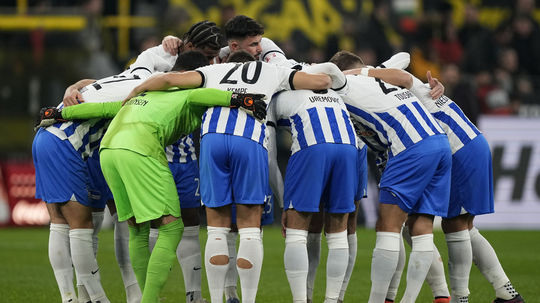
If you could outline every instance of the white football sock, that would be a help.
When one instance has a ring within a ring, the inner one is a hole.
[[[518,294],[513,287],[503,269],[493,248],[489,242],[481,235],[476,227],[474,227],[469,231],[473,255],[473,262],[484,276],[492,285],[496,293],[496,297],[506,300],[508,300],[514,297]]]
[[[433,238],[433,234],[423,234],[425,235],[413,236],[411,237],[412,241],[412,249],[407,270],[407,285],[402,300],[399,302],[406,303],[414,303],[421,289],[423,283],[426,277],[433,260],[433,251],[434,247]]]
[[[388,291],[386,295],[386,299],[395,300],[398,290],[400,283],[401,277],[405,266],[406,260],[406,253],[403,238],[403,234],[400,238],[400,248],[398,261],[397,266],[388,288]],[[408,229],[405,231],[402,230],[402,235],[404,231],[408,234]],[[409,239],[410,241],[410,236],[408,236]]]
[[[150,228],[149,237],[149,248],[151,253],[153,249],[157,241],[157,240],[159,233],[159,229],[157,228]]]
[[[253,303],[255,302],[262,265],[262,259],[263,253],[260,235],[260,228],[241,228],[239,231],[240,241],[237,258],[237,269],[240,280],[242,297],[242,302],[249,303]],[[251,263],[251,268],[242,268],[238,266],[239,259],[243,259]]]
[[[292,294],[293,302],[306,302],[307,298],[307,284],[308,266],[309,268],[308,259],[307,244],[308,231],[296,229],[287,228],[286,231],[284,258],[285,270],[289,283]]]
[[[68,224],[60,224],[50,223],[50,230],[48,248],[49,261],[53,270],[62,299],[62,303],[68,303],[66,302],[76,303],[77,298],[73,284],[73,270],[70,251],[69,226]]]
[[[442,260],[441,256],[436,246],[434,244],[432,263],[430,268],[426,277],[426,281],[429,285],[432,291],[433,297],[449,297],[450,295],[447,284],[446,279],[444,268],[444,264]]]
[[[332,302],[337,302],[341,289],[347,268],[349,257],[349,247],[346,229],[345,231],[325,234],[329,251],[328,254],[326,270],[326,287],[325,302],[329,303]]]
[[[117,214],[116,213],[112,215],[112,219],[114,226],[114,242],[115,254],[117,262],[118,263],[126,294],[127,303],[139,303],[142,297],[142,294],[132,267],[129,254],[129,230],[127,221],[119,222]]]
[[[94,230],[92,237],[93,243],[93,251],[95,256],[97,256],[98,246],[98,235],[101,229],[104,217],[104,211],[99,211],[101,212],[92,212],[92,219]]]
[[[229,264],[227,272],[225,279],[225,295],[226,299],[234,298],[238,298],[237,290],[238,274],[236,265],[237,251],[237,242],[238,232],[229,232],[227,235],[227,240],[229,256]]]
[[[201,251],[199,239],[199,225],[194,226],[185,226],[182,237],[177,250],[177,257],[182,269],[187,299],[188,302],[201,298],[201,270],[202,266]]]
[[[468,286],[470,271],[472,264],[472,250],[470,242],[469,230],[464,230],[457,232],[449,233],[445,234],[448,249],[449,259],[448,263],[450,284],[452,292],[451,293],[451,302],[459,302],[460,298],[469,296],[469,291]]]
[[[339,296],[339,300],[342,301],[344,300],[345,293],[353,271],[355,263],[357,252],[357,237],[356,233],[352,233],[354,234],[350,234],[347,236],[348,242],[348,249],[349,253],[347,269],[344,277],[341,289]]]
[[[100,281],[99,268],[94,255],[92,241],[93,229],[73,229],[69,231],[70,245],[73,265],[77,273],[78,277],[85,287],[92,301],[99,301],[102,303],[108,303],[110,302],[106,296]]]
[[[373,253],[371,267],[371,282],[372,282],[369,300],[368,303],[377,303],[384,302],[390,282],[395,272],[399,260],[400,242],[400,234],[392,232],[376,232],[376,244]]]
[[[321,241],[322,235],[321,233],[308,233],[307,239],[307,243],[308,263],[309,264],[307,280],[307,299],[312,301],[313,295],[314,286],[316,275],[317,269],[320,262]]]
[[[207,226],[208,236],[205,248],[205,266],[211,300],[212,303],[224,302],[222,300],[225,277],[227,270],[229,264],[219,265],[210,263],[210,259],[215,256],[228,256],[227,234],[228,234],[231,228]]]

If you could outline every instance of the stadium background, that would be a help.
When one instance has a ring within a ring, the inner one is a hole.
[[[422,79],[428,69],[445,84],[447,94],[457,102],[485,134],[492,147],[494,166],[496,214],[477,218],[480,228],[511,229],[540,229],[540,25],[540,1],[528,0],[511,1],[497,0],[446,1],[390,0],[290,0],[286,1],[246,0],[195,1],[185,0],[121,0],[113,1],[91,0],[82,1],[52,0],[2,0],[0,4],[0,163],[0,226],[19,225],[47,225],[48,219],[44,205],[34,199],[33,170],[31,162],[31,146],[36,115],[42,106],[57,105],[66,87],[82,78],[99,78],[120,72],[141,51],[160,42],[162,37],[169,34],[181,36],[192,23],[208,18],[222,26],[234,14],[244,14],[259,20],[265,27],[265,35],[278,43],[289,57],[299,61],[324,62],[340,48],[357,52],[367,64],[376,65],[395,52],[404,50],[411,53],[410,71]],[[372,228],[375,218],[376,192],[375,171],[372,169],[368,200],[363,203],[363,215],[360,223]],[[280,164],[285,168],[287,156],[287,136],[282,136],[280,147]]]

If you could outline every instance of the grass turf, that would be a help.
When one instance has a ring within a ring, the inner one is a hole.
[[[48,260],[47,250],[48,242],[48,228],[21,228],[13,229],[0,229],[0,302],[61,302],[55,279]],[[540,282],[540,231],[482,231],[483,235],[491,242],[509,278],[528,303],[540,302],[537,293]],[[291,302],[291,296],[283,265],[284,241],[277,227],[266,227],[264,233],[264,261],[257,299],[258,303],[271,302]],[[357,234],[358,238],[358,251],[357,260],[345,299],[346,302],[366,302],[369,296],[370,284],[370,267],[372,250],[374,246],[375,234],[373,230],[359,229]],[[98,258],[103,286],[111,302],[125,302],[125,294],[119,270],[115,260],[112,230],[102,230],[100,236]],[[161,294],[161,302],[185,302],[183,281],[179,265],[175,263],[167,283]],[[494,292],[491,286],[474,265],[469,286],[471,293],[469,302],[491,302],[494,298]],[[313,302],[322,302],[324,298],[325,281],[326,245],[323,239],[321,254],[321,261],[317,275]],[[443,259],[447,261],[446,243],[441,232],[435,232],[435,240]],[[432,302],[432,296],[428,286],[425,284],[416,302]],[[209,298],[205,275],[203,270],[203,297]],[[404,272],[398,298],[402,297],[406,276]],[[201,246],[204,250],[206,231],[201,232]]]

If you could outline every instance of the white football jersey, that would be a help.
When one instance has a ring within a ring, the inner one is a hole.
[[[326,143],[343,144],[349,144],[356,147],[356,137],[352,123],[345,105],[340,96],[333,90],[316,91],[306,90],[300,90],[296,91],[285,91],[280,93],[275,96],[269,106],[267,118],[269,124],[285,127],[291,132],[293,141],[291,147],[291,154],[313,145]]]
[[[139,55],[134,63],[125,71],[117,75],[100,79],[93,83],[80,89],[84,102],[109,102],[120,101],[127,97],[132,89],[156,72],[164,72],[172,69],[176,61],[177,56],[173,56],[166,52],[161,45],[146,50]],[[89,120],[78,120],[61,123],[57,123],[46,128],[46,130],[63,140],[68,140],[84,159],[96,150],[103,135],[110,121],[109,119],[91,119]],[[61,102],[58,108],[62,108],[63,104]]]
[[[378,146],[372,147],[376,151],[380,150],[379,146],[386,147],[390,158],[398,154],[421,140],[434,135],[445,133],[428,111],[409,90],[388,84],[378,79],[370,77],[347,75],[348,88],[347,93],[343,97],[353,120],[364,128],[364,132],[370,135],[369,141],[362,138],[371,149],[370,141],[376,141]]]
[[[182,137],[174,143],[170,145],[165,148],[165,152],[168,163],[186,163],[197,159],[193,139],[193,134]]]
[[[296,71],[291,69],[277,66],[258,61],[242,63],[227,63],[207,66],[197,69],[201,74],[203,78],[203,87],[215,88],[240,93],[254,93],[265,94],[268,103],[274,94],[280,91],[293,89],[292,80]],[[266,147],[266,138],[265,133],[266,125],[258,121],[244,111],[227,107],[212,107],[207,110],[203,116],[201,130],[201,137],[207,133],[222,133],[245,137],[262,144]]]
[[[444,95],[434,101],[429,95],[430,89],[429,85],[422,83],[419,79],[415,79],[413,88],[411,89],[422,103],[440,124],[447,135],[450,145],[453,154],[459,150],[465,145],[481,133],[478,129],[466,116],[456,103],[446,96]]]

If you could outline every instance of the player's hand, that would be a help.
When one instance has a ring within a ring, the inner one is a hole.
[[[243,108],[251,114],[257,119],[263,121],[266,117],[267,112],[266,109],[267,105],[265,101],[267,97],[263,94],[250,94],[248,93],[244,94],[236,93],[232,93],[230,104],[231,108]]]
[[[171,35],[165,36],[162,41],[162,45],[165,51],[169,53],[174,56],[178,54],[179,53],[179,49],[183,46],[183,41],[177,37]]]
[[[59,109],[55,107],[45,107],[40,110],[39,119],[34,128],[34,130],[36,130],[41,127],[43,127],[44,128],[59,122],[64,122],[68,121],[64,119],[63,118],[61,114],[61,109]]]
[[[78,89],[71,89],[73,90],[68,90],[66,91],[63,99],[63,103],[65,107],[76,105],[80,103],[84,102],[82,95]]]
[[[445,89],[442,83],[439,82],[437,78],[433,78],[430,71],[427,71],[427,74],[426,74],[428,82],[431,88],[430,95],[431,96],[433,100],[435,100],[441,97],[444,93]]]
[[[137,87],[136,86],[122,102],[122,106],[124,106],[126,102],[130,100],[132,98],[136,96],[140,93]]]
[[[286,231],[287,215],[286,210],[282,209],[281,226],[281,232],[283,237],[286,238]]]

